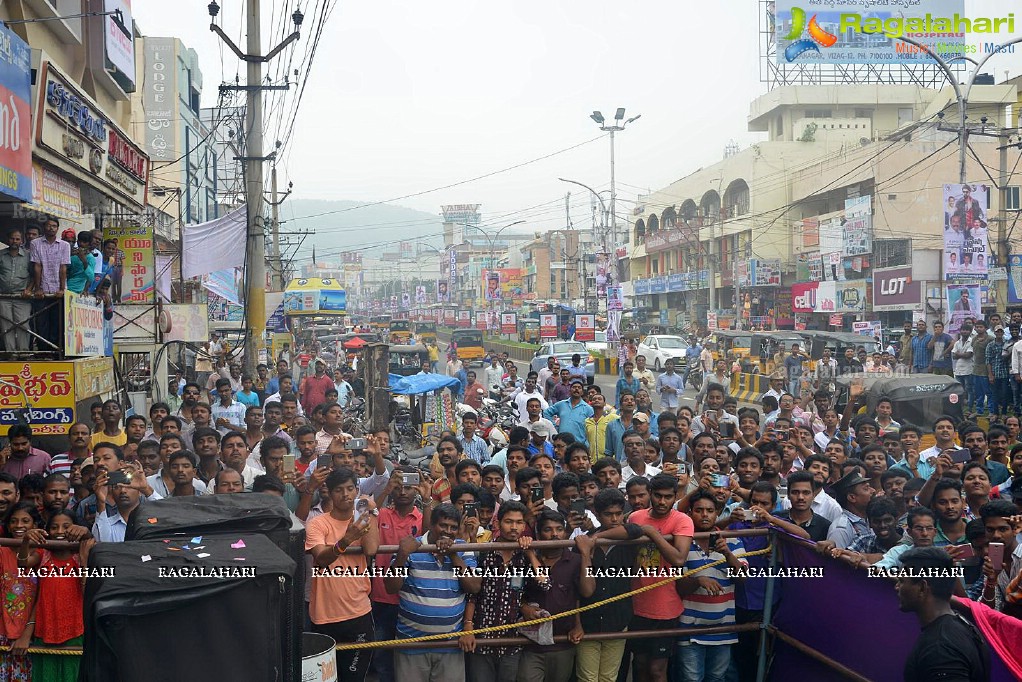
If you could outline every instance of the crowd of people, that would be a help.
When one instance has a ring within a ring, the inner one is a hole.
[[[903,576],[896,585],[902,609],[918,612],[924,626],[945,615],[930,607],[949,590],[1015,618],[1022,618],[1022,444],[1017,416],[987,427],[941,415],[931,424],[902,424],[888,399],[866,414],[863,387],[853,383],[847,405],[840,408],[826,386],[796,397],[778,382],[756,407],[740,405],[723,384],[706,384],[697,408],[665,402],[655,411],[645,366],[627,371],[611,396],[555,360],[542,371],[519,376],[515,363],[494,356],[483,377],[519,409],[507,446],[495,449],[480,435],[478,415],[463,413],[456,428],[441,434],[433,460],[418,468],[391,461],[389,428],[354,441],[345,402],[366,390],[343,365],[332,373],[319,357],[296,385],[287,358],[249,378],[228,362],[199,383],[181,375],[172,400],[153,403],[147,415],[125,415],[115,399],[92,405],[91,420],[71,426],[68,451],[51,455],[35,447],[31,426],[12,425],[0,473],[0,509],[6,534],[22,544],[1,549],[5,602],[0,680],[75,680],[76,657],[25,656],[29,645],[75,645],[82,638],[82,582],[27,569],[85,566],[93,544],[124,541],[128,518],[136,507],[167,497],[258,492],[276,495],[306,527],[308,627],[344,643],[408,639],[435,633],[459,633],[554,616],[544,625],[453,638],[449,647],[347,650],[336,653],[343,680],[424,680],[609,682],[619,680],[746,680],[755,678],[758,632],[677,635],[677,630],[757,622],[764,617],[767,578],[749,569],[768,567],[768,536],[720,537],[728,529],[773,528],[814,543],[819,553],[865,572],[945,563],[962,573],[953,583]],[[978,638],[979,653],[957,645],[940,656],[911,655],[909,679],[934,679],[949,657],[966,668],[989,654]],[[575,615],[556,616],[689,571],[674,582]],[[35,545],[47,538],[80,541],[80,551],[43,551]],[[487,638],[527,636],[527,645],[487,645]],[[514,549],[458,548],[463,543],[511,542]],[[628,631],[663,631],[663,636],[627,639]],[[563,547],[536,549],[533,541],[567,540]],[[598,543],[641,538],[638,546]],[[585,638],[593,633],[620,633],[622,638]],[[924,428],[936,443],[923,448]]]

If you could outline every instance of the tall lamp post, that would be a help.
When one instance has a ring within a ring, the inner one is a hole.
[[[607,123],[600,111],[594,111],[590,116],[600,127],[600,131],[610,132],[610,147],[611,151],[610,162],[611,177],[610,224],[615,245],[618,239],[616,216],[615,156],[615,133],[624,130],[627,125],[639,119],[641,114],[624,120],[625,108],[621,107],[616,110],[613,124]]]

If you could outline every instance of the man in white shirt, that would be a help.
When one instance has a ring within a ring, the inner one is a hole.
[[[635,358],[635,367],[632,374],[633,378],[638,379],[641,387],[645,389],[652,394],[655,388],[656,378],[652,371],[646,367],[646,357],[638,354]]]
[[[344,372],[342,368],[336,368],[334,371],[334,385],[338,393],[337,403],[343,407],[347,407],[353,395],[353,390],[350,384],[344,376]]]
[[[523,388],[512,394],[512,399],[518,410],[519,418],[519,423],[525,424],[529,419],[529,413],[527,409],[527,404],[530,399],[535,398],[539,400],[541,405],[541,410],[547,408],[548,404],[537,387],[538,379],[536,373],[530,372],[526,379]]]
[[[962,448],[955,444],[956,432],[956,428],[951,418],[942,416],[935,421],[933,428],[933,433],[936,441],[935,445],[920,452],[919,453],[920,460],[924,462],[939,455],[945,450],[957,450]]]
[[[230,379],[221,379],[217,381],[216,390],[221,399],[211,405],[211,413],[215,427],[224,435],[231,431],[244,432],[247,428],[244,421],[247,406],[234,399]]]
[[[622,468],[621,479],[618,488],[624,492],[628,481],[640,475],[649,479],[660,473],[660,469],[645,462],[645,441],[639,433],[631,432],[624,436],[623,440],[626,463]]]
[[[537,385],[541,392],[545,392],[546,383],[552,376],[557,377],[559,373],[558,362],[556,357],[551,355],[547,359],[547,365],[538,372],[537,381]]]
[[[492,393],[499,393],[499,389],[496,391],[492,390],[494,386],[502,386],[502,380],[505,372],[504,368],[500,366],[500,359],[495,355],[491,359],[491,365],[485,369],[484,374],[485,385],[486,389]]]

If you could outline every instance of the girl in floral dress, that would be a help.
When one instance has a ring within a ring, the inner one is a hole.
[[[39,578],[36,605],[35,647],[82,647],[84,633],[83,606],[84,578],[68,576],[76,570],[87,566],[88,553],[95,541],[91,539],[81,541],[80,549],[46,550],[31,555],[27,554],[29,544],[38,544],[46,540],[65,540],[75,521],[68,512],[59,512],[50,517],[46,532],[36,529],[27,531],[18,559],[18,567],[29,567],[41,572],[61,573],[65,575],[43,575]],[[80,656],[36,654],[32,659],[32,682],[77,682]]]
[[[11,547],[0,547],[0,588],[3,600],[0,637],[0,646],[11,646],[13,651],[0,654],[0,682],[31,682],[31,658],[26,655],[34,630],[34,615],[37,591],[37,580],[33,577],[18,577],[18,550]],[[23,539],[29,529],[42,527],[43,521],[35,505],[25,502],[15,505],[8,513],[3,525],[7,536],[16,539]]]

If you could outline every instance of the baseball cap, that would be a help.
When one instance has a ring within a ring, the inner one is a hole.
[[[636,412],[633,416],[633,420],[642,422],[647,423],[649,422],[649,416],[643,412]]]
[[[69,238],[73,240],[76,239],[76,234],[75,230],[71,228],[66,228],[61,234],[61,239],[65,239]]]
[[[529,425],[530,432],[535,433],[548,437],[551,435],[549,425],[542,421],[538,421]]]
[[[999,325],[994,328],[995,333],[999,331],[1002,332],[1004,331],[1004,327]]]
[[[94,466],[94,457],[91,456],[84,459],[80,468],[82,470],[86,469],[85,468]]]

